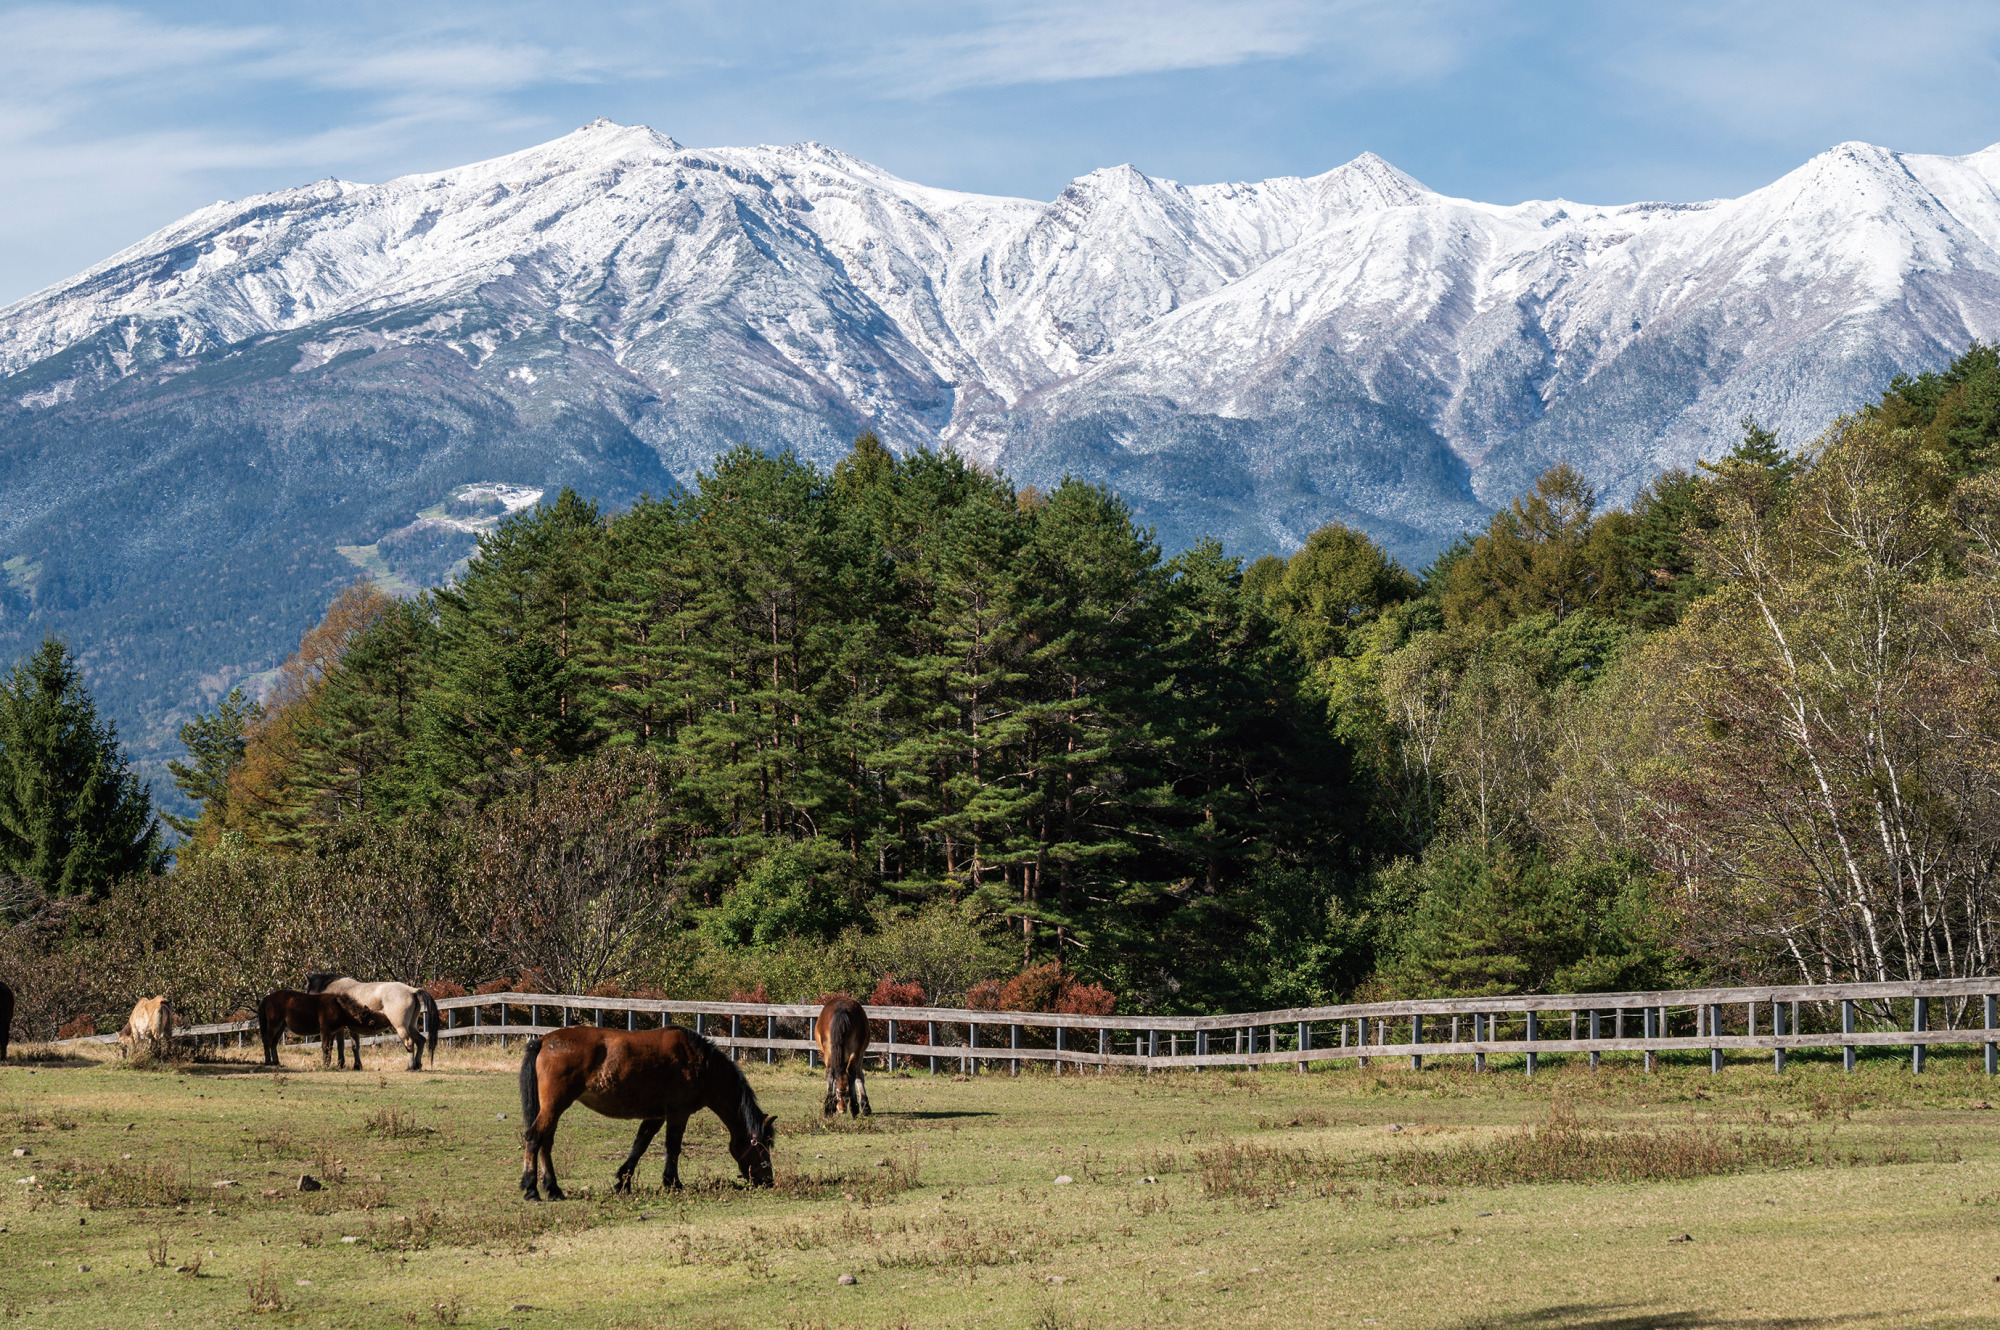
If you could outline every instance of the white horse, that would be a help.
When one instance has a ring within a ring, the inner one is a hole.
[[[327,992],[346,995],[361,1005],[380,1013],[389,1020],[410,1056],[408,1070],[421,1071],[426,1040],[434,1064],[441,1019],[435,1000],[428,992],[394,981],[364,983],[350,977],[325,972],[307,975],[305,989],[308,994]],[[345,1035],[336,1035],[336,1042],[343,1069],[345,1065]]]

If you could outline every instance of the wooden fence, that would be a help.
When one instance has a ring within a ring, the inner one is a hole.
[[[1467,1057],[1482,1071],[1491,1058],[1517,1059],[1530,1076],[1546,1054],[1587,1055],[1594,1069],[1605,1054],[1639,1054],[1653,1071],[1664,1054],[1706,1054],[1711,1072],[1721,1070],[1729,1053],[1767,1054],[1781,1071],[1789,1049],[1840,1048],[1851,1072],[1860,1048],[1909,1048],[1913,1072],[1921,1072],[1931,1047],[1983,1045],[1985,1072],[1993,1076],[2000,1044],[2000,977],[1959,980],[1421,1000],[1210,1016],[1078,1015],[934,1008],[875,1008],[869,1013],[878,1034],[870,1050],[887,1067],[902,1065],[972,1074],[1001,1063],[1018,1075],[1024,1063],[1051,1062],[1056,1073],[1111,1068],[1154,1071],[1292,1064],[1302,1074],[1315,1062],[1406,1058],[1416,1068],[1427,1058]],[[581,1023],[651,1029],[680,1019],[738,1057],[813,1054],[809,1024],[819,1005],[685,1001],[503,992],[441,999],[445,1039],[502,1042]],[[255,1021],[185,1027],[181,1036],[242,1045],[255,1040]],[[98,1035],[71,1042],[111,1042],[116,1036]]]

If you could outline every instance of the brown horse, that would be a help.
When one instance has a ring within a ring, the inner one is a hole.
[[[814,1024],[814,1039],[827,1067],[827,1089],[823,1109],[823,1115],[834,1116],[843,1109],[853,1116],[873,1113],[866,1092],[864,1061],[869,1042],[868,1022],[865,1010],[859,1002],[846,995],[837,995],[825,1003]]]
[[[361,1034],[392,1029],[388,1018],[357,1003],[344,994],[309,994],[282,989],[271,992],[258,1006],[258,1024],[264,1050],[264,1066],[279,1066],[277,1049],[284,1033],[320,1038],[323,1068],[330,1068],[334,1043],[340,1035],[352,1033],[355,1045],[354,1070],[361,1070]],[[345,1069],[345,1052],[343,1047],[341,1065]]]
[[[777,1119],[764,1114],[744,1074],[728,1056],[707,1039],[680,1028],[634,1031],[575,1025],[529,1040],[519,1074],[526,1154],[521,1186],[525,1199],[538,1202],[537,1165],[549,1199],[563,1200],[552,1161],[552,1142],[561,1113],[577,1101],[606,1117],[641,1120],[630,1154],[617,1171],[614,1191],[630,1192],[635,1169],[663,1123],[667,1128],[664,1188],[679,1190],[678,1162],[687,1120],[705,1107],[722,1119],[730,1134],[729,1149],[742,1177],[753,1186],[772,1186],[771,1149]]]

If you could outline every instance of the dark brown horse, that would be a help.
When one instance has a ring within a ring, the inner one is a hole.
[[[823,1109],[823,1115],[834,1116],[843,1109],[853,1116],[872,1113],[866,1090],[864,1060],[869,1044],[868,1022],[865,1010],[859,1002],[846,995],[837,995],[826,1002],[815,1021],[814,1039],[827,1067],[827,1089]]]
[[[519,1074],[526,1154],[520,1186],[526,1200],[541,1200],[536,1170],[550,1199],[564,1199],[555,1175],[551,1150],[557,1122],[567,1107],[578,1101],[603,1116],[641,1121],[630,1154],[617,1171],[614,1191],[629,1192],[636,1167],[663,1123],[667,1128],[664,1188],[679,1189],[678,1163],[687,1119],[704,1107],[716,1113],[729,1130],[729,1149],[743,1178],[755,1187],[772,1185],[770,1151],[777,1120],[764,1114],[743,1072],[723,1051],[702,1036],[675,1027],[640,1032],[577,1025],[529,1040]]]
[[[364,1032],[378,1032],[392,1028],[388,1018],[357,1003],[345,994],[309,994],[282,989],[271,992],[258,1006],[258,1024],[264,1050],[264,1066],[279,1066],[277,1049],[284,1033],[320,1038],[323,1068],[329,1068],[336,1038],[344,1034],[353,1034],[355,1046],[354,1070],[361,1070],[361,1038]],[[344,1047],[340,1065],[346,1066]]]

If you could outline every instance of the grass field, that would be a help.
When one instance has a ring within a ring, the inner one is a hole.
[[[660,1193],[657,1145],[631,1199],[606,1194],[632,1130],[575,1107],[564,1120],[556,1160],[573,1200],[533,1206],[519,1200],[515,1055],[447,1052],[438,1069],[408,1074],[380,1053],[368,1073],[325,1073],[296,1051],[281,1074],[226,1060],[148,1071],[79,1058],[0,1065],[0,1150],[26,1149],[0,1187],[0,1315],[13,1324],[74,1326],[351,1325],[798,1327],[994,1326],[1777,1327],[1816,1325],[2000,1325],[2000,1118],[1970,1055],[1936,1056],[1921,1079],[1885,1057],[1846,1077],[1836,1062],[1663,1069],[1546,1067],[1535,1077],[1454,1067],[1206,1074],[871,1077],[875,1116],[856,1126],[819,1124],[820,1077],[800,1066],[751,1070],[761,1100],[782,1122],[774,1192],[737,1190],[719,1122],[705,1114],[691,1127],[681,1195]],[[328,1185],[298,1192],[302,1172]]]

